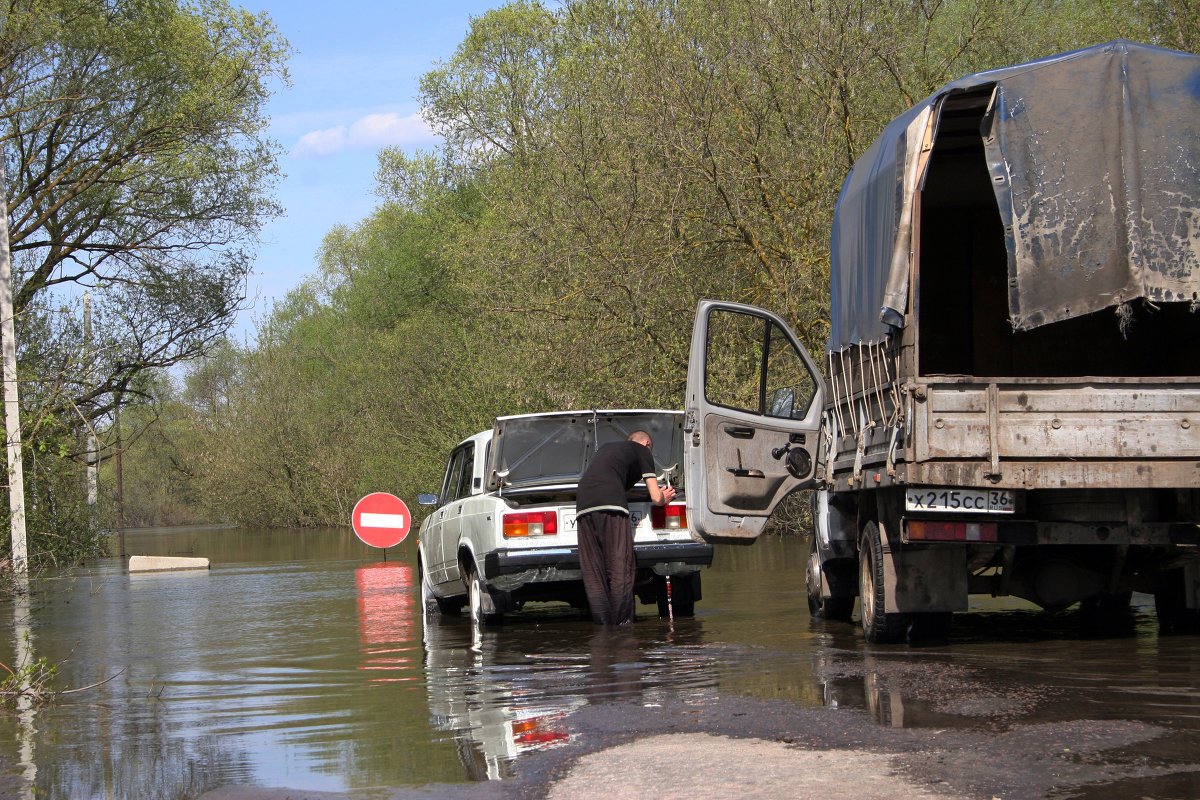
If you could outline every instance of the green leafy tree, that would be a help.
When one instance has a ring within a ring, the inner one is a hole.
[[[0,43],[0,119],[15,285],[14,301],[24,394],[23,424],[26,441],[36,449],[39,437],[70,429],[78,441],[87,427],[107,427],[117,402],[133,403],[141,390],[138,376],[202,355],[231,324],[244,299],[246,279],[261,225],[279,211],[272,197],[278,147],[266,138],[264,106],[273,80],[285,80],[286,45],[268,19],[217,0],[188,3],[177,0],[29,0],[8,5]],[[94,296],[91,335],[80,325],[79,298],[85,288]]]
[[[479,16],[454,55],[425,74],[420,93],[429,121],[446,139],[437,155],[383,151],[377,175],[381,207],[356,226],[332,229],[320,253],[320,271],[274,310],[232,396],[228,424],[214,439],[205,496],[242,519],[274,524],[344,524],[349,502],[369,490],[390,489],[408,497],[437,486],[446,450],[497,415],[570,408],[681,405],[693,311],[699,297],[722,297],[766,306],[784,314],[812,350],[821,350],[828,332],[829,237],[835,201],[847,171],[889,120],[942,85],[963,75],[1119,37],[1179,45],[1195,27],[1188,0],[1041,0],[1010,4],[1001,0],[815,0],[798,4],[750,0],[570,0],[555,7],[519,0]]]

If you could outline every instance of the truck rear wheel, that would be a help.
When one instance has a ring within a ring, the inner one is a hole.
[[[1200,612],[1186,607],[1186,595],[1185,571],[1181,569],[1175,569],[1167,573],[1164,584],[1154,592],[1156,612],[1160,634],[1193,633],[1200,631]]]
[[[860,576],[861,622],[866,639],[872,643],[890,643],[905,640],[911,619],[909,614],[885,612],[885,577],[882,545],[878,525],[870,520],[863,529],[859,551]]]
[[[822,569],[815,531],[809,542],[809,553],[806,571],[806,585],[808,605],[811,617],[846,622],[851,620],[854,602],[854,597],[837,597],[823,598],[821,593]]]

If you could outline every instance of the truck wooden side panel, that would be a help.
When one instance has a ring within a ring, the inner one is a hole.
[[[1138,384],[1134,385],[1047,386],[993,385],[929,386],[924,400],[916,404],[914,418],[914,455],[917,462],[935,459],[996,459],[1001,463],[1009,459],[1200,459],[1200,387]]]
[[[831,370],[831,383],[841,389],[836,414],[831,407],[832,445],[828,452],[828,473],[835,489],[869,488],[897,483],[1002,488],[1058,488],[1084,485],[1096,488],[1200,487],[1200,382],[1185,378],[1151,379],[1122,378],[1075,380],[1008,377],[991,381],[966,377],[922,378],[906,374],[906,359],[894,359],[896,379],[880,367],[859,366],[858,357],[869,363],[889,356],[860,349]]]

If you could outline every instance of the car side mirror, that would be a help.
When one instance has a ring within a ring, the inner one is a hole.
[[[422,506],[437,506],[439,502],[439,498],[438,495],[430,493],[422,493],[418,495],[417,500],[418,504]]]

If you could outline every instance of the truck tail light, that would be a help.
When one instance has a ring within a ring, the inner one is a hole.
[[[670,504],[666,506],[652,506],[651,511],[652,528],[659,530],[677,530],[687,528],[686,504],[680,504]]]
[[[540,511],[538,512],[517,512],[504,514],[502,519],[503,535],[506,538],[548,535],[557,535],[557,511]]]
[[[907,520],[905,524],[905,532],[907,541],[946,541],[969,542],[997,542],[998,523],[950,521]]]

